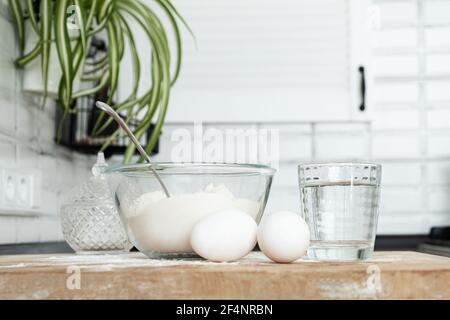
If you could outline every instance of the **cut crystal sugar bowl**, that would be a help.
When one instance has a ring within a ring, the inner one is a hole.
[[[109,187],[102,170],[107,167],[102,153],[100,153],[96,164],[92,170],[93,176],[79,187],[73,190],[66,198],[60,209],[60,215],[62,226],[63,235],[68,244],[78,253],[84,253],[127,252],[132,248],[121,222],[120,217],[115,207]]]

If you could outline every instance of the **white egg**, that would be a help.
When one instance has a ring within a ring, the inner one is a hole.
[[[235,261],[245,256],[255,247],[256,243],[257,224],[253,218],[248,214],[242,211],[234,209],[224,210],[208,215],[195,224],[192,230],[190,239],[193,250],[202,257],[211,261],[224,262]]]
[[[257,235],[258,243],[261,250],[267,257],[276,262],[287,263],[294,261],[305,255],[310,243],[310,232],[308,226],[299,214],[287,211],[281,211],[269,215],[263,219],[258,228]]]

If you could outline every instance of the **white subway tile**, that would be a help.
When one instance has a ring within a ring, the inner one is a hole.
[[[14,97],[15,91],[16,70],[13,63],[14,57],[14,39],[14,35],[9,24],[0,17],[0,30],[2,30],[2,44],[0,48],[0,107],[2,111],[2,115],[0,118],[0,131],[11,133],[13,133],[15,128],[14,124],[15,114],[15,101]],[[5,37],[6,42],[3,42],[3,37]]]
[[[450,44],[450,27],[447,27],[443,28],[429,28],[425,29],[425,34],[426,44],[428,47],[435,48],[441,48],[445,46],[449,46]]]
[[[34,243],[39,242],[40,237],[39,228],[39,219],[36,217],[20,217],[16,219],[17,227],[17,234],[16,238],[18,243]]]
[[[16,148],[14,141],[10,139],[0,137],[0,166],[5,166],[9,168],[15,165],[16,155],[16,151],[15,146]]]
[[[428,127],[433,129],[436,128],[449,128],[450,130],[450,109],[432,109],[434,110],[429,110],[427,115]]]
[[[433,227],[448,227],[450,224],[450,211],[446,211],[448,212],[434,213],[429,213],[427,216],[427,223],[429,227],[430,230],[432,226]]]
[[[160,140],[159,149],[159,153],[151,157],[157,162],[169,162],[173,161],[177,162],[184,161],[193,161],[193,155],[194,151],[193,149],[194,129],[193,124],[180,125],[171,124],[164,126]],[[203,130],[205,130],[205,126],[203,126]]]
[[[429,191],[427,192],[428,196],[428,202],[430,210],[436,212],[450,212],[450,187],[446,187],[440,186],[438,187],[430,187]]]
[[[0,47],[0,65],[3,72],[3,68],[9,72],[15,73],[14,61],[16,57],[16,33],[11,23],[2,17],[0,15],[0,30],[2,30],[2,44]],[[11,80],[14,79],[14,73],[12,78],[8,78],[9,73],[1,73],[2,75],[0,81],[1,87],[9,81],[9,82],[15,83]]]
[[[63,158],[59,158],[57,163],[58,167],[58,171],[59,173],[56,178],[56,181],[55,186],[71,185],[75,186],[81,183],[80,178],[82,177],[77,177],[74,173],[75,167],[74,162],[68,159]],[[51,174],[50,172],[46,172],[45,174],[46,176]],[[93,162],[92,165],[94,164]]]
[[[27,139],[33,143],[37,143],[39,134],[38,124],[40,124],[36,121],[37,117],[37,112],[39,112],[36,107],[31,103],[34,103],[20,94],[17,100],[16,125],[17,130],[16,132],[17,136],[23,139]]]
[[[28,146],[25,146],[19,143],[17,147],[17,163],[18,167],[22,170],[31,170],[29,171],[37,170],[39,169],[38,164],[38,154]]]
[[[352,135],[344,134],[340,135],[334,134],[326,135],[318,134],[316,137],[315,153],[317,160],[353,160],[364,159],[368,157],[368,139],[366,135]]]
[[[287,161],[292,161],[297,162],[306,160],[311,158],[312,154],[312,145],[311,136],[306,134],[300,133],[292,133],[280,132],[279,141],[279,158],[280,162]]]
[[[58,190],[52,190],[47,187],[49,186],[43,186],[38,195],[42,198],[38,200],[40,204],[40,205],[38,209],[41,214],[48,216],[56,216],[58,213],[59,209],[58,204],[59,204],[58,200],[59,200],[60,191]]]
[[[36,113],[37,119],[35,120],[39,122],[39,126],[37,128],[39,135],[39,143],[44,144],[53,144],[56,136],[55,127],[55,119],[48,114],[47,112],[41,112],[43,111]],[[56,106],[55,106],[50,106],[53,111]]]
[[[378,221],[377,235],[407,235],[428,234],[429,230],[429,226],[426,223],[426,218],[421,214],[413,214],[409,213],[399,214],[388,214],[380,213]]]
[[[382,186],[408,186],[419,185],[421,182],[421,165],[418,163],[402,163],[404,162],[396,163],[389,162],[387,163],[382,163]]]
[[[450,1],[424,1],[424,13],[425,13],[424,17],[427,24],[447,24],[450,20]]]
[[[415,2],[411,2],[383,2],[378,4],[380,13],[380,18],[382,25],[391,24],[411,24],[416,21],[417,13],[417,7]]]
[[[271,190],[270,195],[265,212],[265,214],[269,214],[276,211],[287,210],[295,212],[300,212],[300,195],[298,187],[276,187]]]
[[[391,56],[374,56],[372,61],[371,69],[375,77],[386,76],[406,76],[417,75],[418,71],[418,61],[416,55],[393,55]]]
[[[45,187],[53,189],[56,189],[56,187],[60,181],[59,177],[61,176],[57,173],[61,172],[61,165],[59,159],[53,155],[45,154],[38,154],[37,161],[37,167],[41,172],[43,176],[43,182]]]
[[[92,171],[91,170],[96,161],[96,157],[86,157],[85,160],[73,161],[72,162],[72,170],[73,168],[71,180],[68,182],[71,182],[71,185],[78,185],[84,182],[91,177],[92,173]],[[109,163],[108,159],[107,161],[106,159],[107,163]]]
[[[373,87],[373,94],[372,92],[373,99],[375,104],[388,103],[390,104],[395,103],[405,103],[416,104],[419,96],[418,85],[413,82],[409,83],[376,83]]]
[[[12,217],[6,216],[0,216],[0,244],[12,244],[16,243],[16,236],[17,226],[16,219]]]
[[[450,54],[428,54],[426,57],[426,71],[428,75],[433,75],[450,74]]]
[[[428,137],[428,152],[429,156],[438,157],[443,157],[450,156],[450,135],[448,134],[441,134],[435,134]]]
[[[274,177],[273,187],[278,188],[287,188],[285,187],[294,188],[298,188],[298,172],[297,167],[299,163],[280,163],[279,169],[278,170]]]
[[[3,21],[5,18],[5,22],[11,20],[11,19],[8,7],[8,1],[6,0],[0,0],[0,19]]]
[[[402,28],[400,29],[391,29],[381,30],[373,32],[372,44],[374,48],[390,48],[388,49],[396,48],[415,47],[417,44],[417,31],[413,28]]]
[[[431,162],[427,163],[426,170],[427,183],[432,185],[436,184],[440,185],[444,184],[445,185],[450,185],[450,161],[441,161],[437,162]]]
[[[386,214],[396,212],[412,213],[417,212],[421,212],[422,208],[422,197],[427,196],[422,194],[420,189],[416,187],[394,187],[384,186],[381,188],[380,211],[382,214]]]
[[[429,100],[434,101],[450,100],[450,81],[429,81],[426,85],[426,89],[427,97]]]
[[[415,129],[419,127],[419,111],[414,109],[397,109],[393,110],[381,109],[377,109],[372,113],[373,117],[372,129],[377,130],[381,130],[404,129]]]
[[[407,134],[403,133],[391,134],[380,134],[374,133],[372,140],[372,153],[373,157],[378,158],[412,158],[420,156],[420,151],[419,138],[417,134]]]
[[[259,136],[258,127],[254,124],[252,125],[223,125],[219,126],[213,125],[208,125],[204,131],[203,140],[203,159],[209,162],[244,163],[258,163],[259,159]],[[218,147],[223,143],[223,149]]]
[[[40,242],[52,242],[60,240],[62,231],[61,226],[59,219],[43,217],[42,216],[39,220],[39,222]]]
[[[367,123],[351,122],[347,122],[349,123],[320,123],[316,124],[315,129],[314,128],[315,133],[344,133],[363,134],[367,131],[368,127]]]

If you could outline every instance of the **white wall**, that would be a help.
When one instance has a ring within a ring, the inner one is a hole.
[[[296,166],[299,162],[321,161],[344,161],[357,160],[378,162],[383,165],[383,182],[379,224],[379,234],[409,234],[428,233],[430,227],[450,224],[450,1],[405,0],[395,1],[373,0],[372,4],[379,6],[381,15],[380,24],[373,34],[368,60],[370,101],[369,106],[370,118],[362,122],[295,122],[288,124],[274,122],[269,125],[280,130],[280,170],[276,177],[268,209],[287,209],[298,210],[299,206]],[[170,160],[170,135],[175,128],[187,126],[173,123],[166,126],[161,147],[163,152],[156,159]],[[263,126],[263,123],[252,123],[241,127]],[[286,118],[300,118],[301,115],[285,114]],[[204,122],[205,126],[215,125]],[[197,101],[202,101],[200,94]],[[192,118],[199,116],[193,113]]]
[[[13,60],[18,51],[12,25],[5,4],[0,1],[0,28],[2,36],[0,51],[0,168],[21,173],[35,173],[35,207],[30,213],[19,215],[11,210],[0,209],[0,244],[54,241],[63,239],[57,214],[62,194],[73,186],[86,176],[91,162],[87,157],[78,155],[54,144],[54,117],[55,105],[50,102],[43,111],[33,99],[21,93],[21,73],[16,70],[13,65]]]
[[[276,177],[268,210],[285,208],[295,210],[299,208],[299,195],[296,177],[296,165],[300,162],[340,160],[363,160],[383,163],[383,187],[380,213],[379,234],[407,233],[427,233],[431,226],[450,224],[450,40],[450,10],[444,10],[450,1],[373,1],[383,5],[386,19],[382,21],[382,27],[374,36],[379,40],[378,47],[373,48],[374,85],[368,88],[374,98],[371,121],[357,122],[294,122],[289,124],[277,123],[266,124],[258,123],[236,125],[232,127],[267,126],[280,129],[280,170]],[[59,223],[56,216],[61,194],[88,172],[87,168],[91,165],[87,158],[72,153],[53,144],[53,105],[41,112],[35,103],[20,93],[20,74],[11,66],[11,60],[17,53],[10,22],[6,21],[4,8],[0,7],[0,29],[2,33],[2,44],[0,48],[0,107],[3,112],[0,118],[0,166],[42,170],[42,207],[35,217],[0,216],[0,243],[42,241],[60,239]],[[154,158],[159,161],[170,161],[171,143],[171,133],[174,129],[191,125],[169,123],[165,128],[161,142],[161,154]],[[205,122],[205,126],[225,127]],[[421,28],[422,24],[431,25],[428,29]],[[400,22],[389,17],[402,17]],[[391,72],[401,70],[400,74]]]

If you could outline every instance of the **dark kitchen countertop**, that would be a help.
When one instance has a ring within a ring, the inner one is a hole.
[[[0,245],[0,255],[30,254],[60,253],[72,253],[74,252],[66,242],[51,242],[49,243],[16,244],[6,245]],[[408,235],[406,236],[390,235],[377,236],[375,248],[376,251],[398,251],[403,250],[416,251],[419,245],[425,243],[428,238],[428,235]]]

